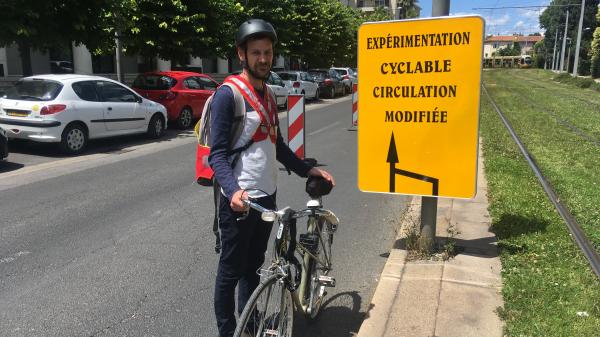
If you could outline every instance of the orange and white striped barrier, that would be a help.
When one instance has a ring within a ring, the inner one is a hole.
[[[293,152],[301,159],[305,159],[305,106],[304,95],[289,94],[288,97],[288,145]]]
[[[353,82],[352,89],[352,126],[357,128],[358,124],[358,101],[357,84]]]

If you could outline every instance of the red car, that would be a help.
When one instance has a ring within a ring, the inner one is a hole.
[[[132,88],[143,97],[159,103],[166,107],[169,121],[175,121],[180,129],[186,129],[190,127],[195,119],[199,119],[206,101],[209,96],[213,94],[219,84],[208,75],[193,72],[177,71],[166,71],[164,72],[153,72],[141,74],[134,81]]]

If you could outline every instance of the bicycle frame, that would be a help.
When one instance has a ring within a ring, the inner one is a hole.
[[[300,266],[300,270],[295,272],[300,274],[300,282],[297,287],[294,280],[291,277],[291,266],[294,264],[287,260],[286,253],[291,240],[289,224],[281,220],[287,208],[279,211],[274,211],[266,209],[261,206],[251,202],[247,202],[251,207],[261,212],[264,220],[278,221],[278,228],[276,242],[279,240],[279,247],[276,246],[274,250],[274,258],[271,265],[266,269],[261,270],[261,276],[264,277],[274,274],[279,274],[292,294],[292,298],[296,308],[305,314],[309,314],[312,307],[312,298],[306,299],[309,290],[310,280],[310,274],[309,270],[312,259],[316,262],[314,267],[320,266],[328,272],[331,268],[331,259],[330,252],[325,247],[323,236],[323,228],[320,226],[327,226],[326,222],[319,223],[321,218],[330,221],[327,217],[331,216],[336,217],[330,211],[322,209],[320,200],[318,200],[318,207],[312,207],[296,212],[293,216],[294,219],[308,217],[306,233],[310,233],[317,234],[320,245],[324,252],[324,261],[320,259],[301,243],[296,241],[296,247],[295,252],[303,256]],[[268,274],[263,274],[262,270]]]

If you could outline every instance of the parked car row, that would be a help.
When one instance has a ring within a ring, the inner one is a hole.
[[[146,133],[154,139],[163,136],[167,119],[167,112],[163,105],[141,97],[137,93],[120,83],[103,77],[83,75],[66,74],[64,75],[40,75],[21,79],[9,89],[0,101],[0,128],[6,130],[8,138],[17,138],[43,142],[56,142],[65,153],[74,154],[82,152],[90,139],[137,133]]]
[[[276,73],[284,80],[285,85],[292,94],[301,94],[305,95],[307,99],[317,99],[322,96],[332,98],[338,95],[344,95],[352,92],[352,84],[357,83],[356,73],[350,68],[333,67],[328,69],[311,69],[306,72],[302,71],[284,71]]]
[[[90,139],[140,133],[146,133],[154,139],[162,136],[168,122],[174,123],[181,129],[188,129],[200,116],[206,101],[220,85],[208,75],[182,71],[140,73],[130,88],[118,82],[103,77],[73,74],[38,75],[21,79],[0,98],[0,160],[7,156],[7,140],[11,138],[25,139],[34,141],[58,143],[64,153],[77,154],[83,151]],[[285,106],[289,94],[304,94],[306,98],[315,100],[324,95],[331,98],[348,93],[355,78],[351,76],[351,68],[332,68],[328,69],[316,69],[305,72],[300,71],[272,72],[266,83],[274,90],[278,106]]]

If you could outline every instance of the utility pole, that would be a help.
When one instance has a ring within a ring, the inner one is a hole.
[[[573,76],[577,77],[578,73],[579,53],[582,33],[583,20],[584,16],[585,0],[582,0],[578,29],[577,42],[576,41],[575,57],[574,61]]]
[[[569,71],[570,58],[571,50],[571,40],[570,38],[566,38],[568,39],[568,51],[567,55],[566,70],[567,74]]]
[[[558,35],[558,26],[555,34],[554,47],[553,52],[552,65],[552,69],[553,71],[556,70],[556,51]]]
[[[567,6],[567,12],[565,24],[565,28],[561,51],[560,66],[559,72],[563,72],[564,70],[564,63],[565,53],[566,43],[568,28],[569,10]]]

